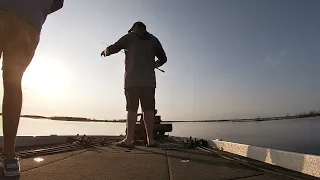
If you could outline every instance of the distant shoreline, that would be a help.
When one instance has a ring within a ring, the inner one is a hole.
[[[261,117],[253,118],[232,119],[218,120],[202,120],[182,121],[163,121],[161,122],[168,123],[179,123],[183,122],[187,123],[192,122],[254,122],[269,121],[280,120],[291,119],[295,119],[311,117],[316,117],[320,116],[320,111],[310,111],[309,113],[305,113],[294,115],[290,115],[274,117],[269,117],[259,118]],[[36,119],[46,119],[60,121],[67,121],[88,122],[108,122],[121,123],[125,123],[126,121],[125,119],[103,120],[93,119],[80,117],[76,117],[56,116],[50,117],[35,115],[21,115],[21,117]],[[1,113],[0,113],[1,116],[3,114]]]

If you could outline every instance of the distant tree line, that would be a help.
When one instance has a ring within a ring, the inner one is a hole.
[[[223,122],[230,121],[237,122],[256,121],[267,121],[274,120],[291,119],[302,118],[311,117],[315,117],[320,116],[320,110],[316,111],[317,110],[314,110],[307,113],[302,113],[294,115],[291,115],[287,114],[286,116],[270,117],[266,117],[262,118],[258,117],[256,118],[240,119],[236,119],[216,120],[202,120],[184,121],[164,121],[167,122]],[[50,117],[35,115],[21,115],[21,117],[37,119],[46,119],[62,121],[73,121],[92,122],[126,122],[126,119],[103,120],[86,118],[82,117],[78,117],[58,116],[54,116]],[[1,113],[0,113],[1,116],[3,114]]]
[[[21,117],[37,119],[48,119],[52,120],[67,121],[77,121],[94,122],[126,122],[126,120],[125,119],[121,119],[115,120],[117,119],[111,120],[105,120],[93,119],[81,117],[76,117],[60,116],[55,116],[49,117],[45,116],[33,115],[21,115]],[[1,113],[0,113],[1,116],[3,114]]]

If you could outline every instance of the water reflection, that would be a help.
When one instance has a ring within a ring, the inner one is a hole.
[[[320,131],[320,117],[316,117],[314,118],[309,118],[277,121],[255,122],[236,122],[204,123],[173,123],[173,132],[169,135],[189,137],[190,136],[208,139],[220,139],[233,142],[257,146],[304,153],[320,155],[320,136],[316,134]],[[27,135],[32,136],[57,134],[58,135],[74,135],[78,134],[99,135],[116,135],[125,134],[125,123],[113,123],[79,122],[72,122],[35,119],[22,118],[18,132],[19,135]]]
[[[173,126],[174,132],[170,135],[181,136],[190,136],[208,139],[217,139],[257,146],[304,153],[320,155],[320,136],[317,135],[320,130],[320,117],[311,118],[287,120],[259,122],[246,122],[242,123],[236,122],[210,123],[174,123]]]

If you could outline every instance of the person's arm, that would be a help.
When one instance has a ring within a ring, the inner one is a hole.
[[[63,7],[64,1],[65,0],[54,0],[50,8],[49,13],[50,14],[59,10]]]
[[[158,59],[156,62],[156,68],[157,68],[163,65],[167,62],[167,57],[165,52],[159,40],[157,38],[157,43],[158,43],[157,47],[156,56]]]
[[[101,56],[109,56],[113,54],[117,53],[123,49],[126,49],[127,48],[128,40],[128,34],[120,38],[117,42],[112,45],[108,46],[101,54]]]

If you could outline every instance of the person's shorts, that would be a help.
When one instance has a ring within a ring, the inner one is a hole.
[[[20,79],[33,58],[34,54],[39,42],[40,37],[40,33],[38,29],[37,29],[26,21],[22,19],[14,13],[7,11],[0,10],[0,59],[2,56],[2,61],[3,79],[10,82],[14,79]]]
[[[125,88],[126,104],[126,109],[127,111],[136,112],[138,111],[139,103],[140,100],[142,110],[143,112],[150,111],[154,111],[155,109],[155,88],[139,87],[132,87],[130,88]]]

